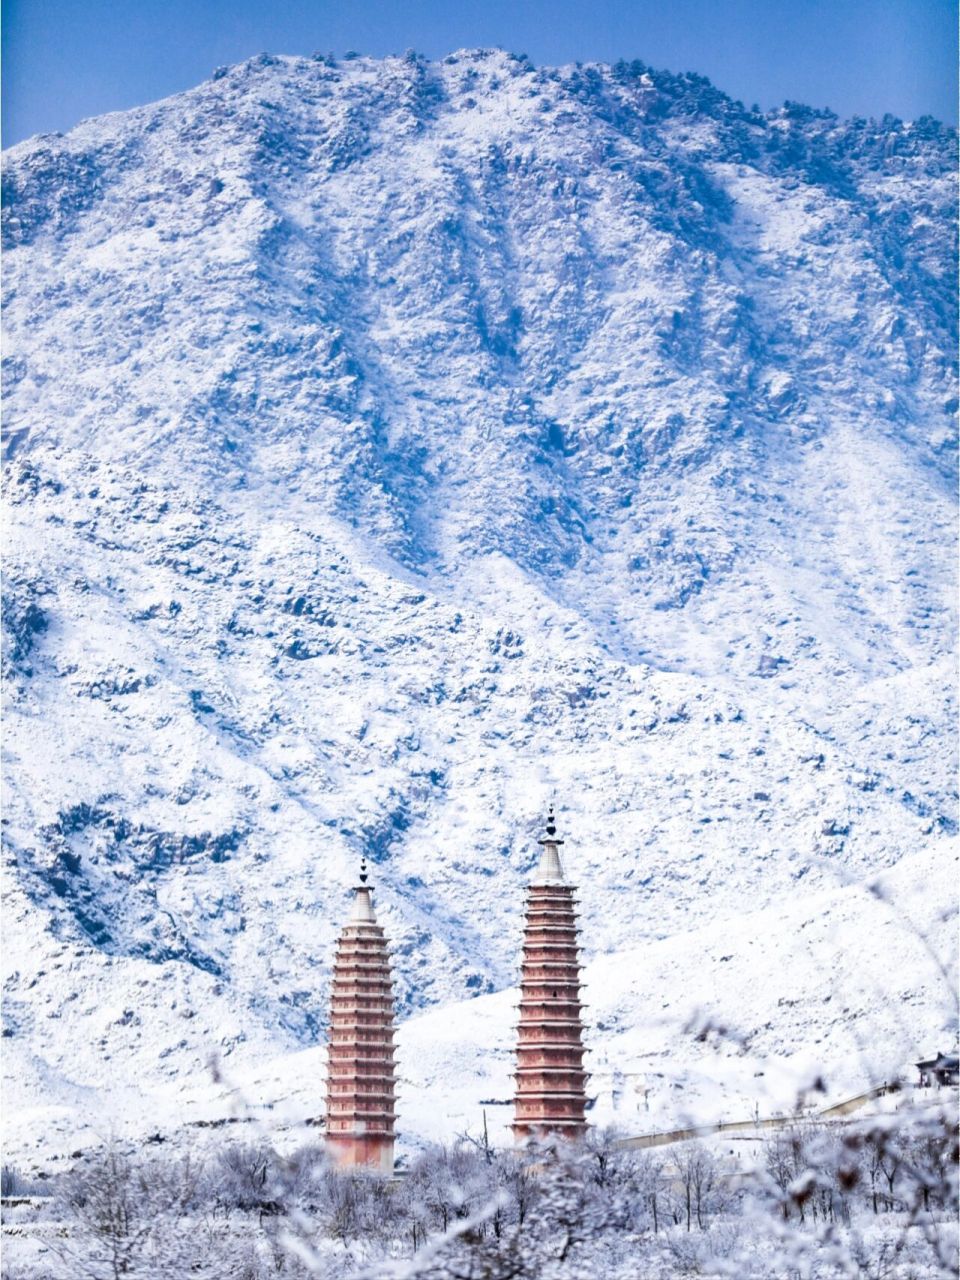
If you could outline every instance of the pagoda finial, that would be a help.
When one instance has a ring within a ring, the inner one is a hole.
[[[565,842],[558,837],[553,804],[549,808],[544,835],[538,841],[542,848],[539,865],[533,883],[541,883],[547,881],[554,881],[563,882],[564,877],[559,855],[559,846]]]
[[[557,829],[554,809],[554,805],[550,804],[545,825],[545,835],[537,841],[542,845],[551,844],[556,845],[560,845],[565,842],[556,836]]]
[[[371,899],[372,890],[368,882],[367,862],[363,856],[360,866],[359,884],[355,887],[353,911],[350,918],[353,923],[375,923],[376,919]]]

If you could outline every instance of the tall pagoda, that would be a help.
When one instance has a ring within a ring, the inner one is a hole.
[[[575,1138],[585,1133],[586,1075],[583,1069],[582,1010],[580,999],[580,969],[574,889],[564,878],[559,849],[564,842],[557,837],[554,813],[551,805],[545,835],[539,840],[541,855],[537,871],[528,889],[522,959],[521,988],[513,1133],[518,1140],[549,1133]]]
[[[338,1164],[345,1167],[365,1167],[392,1174],[394,1157],[395,1091],[393,989],[386,940],[374,912],[365,861],[362,865],[351,914],[338,940],[332,984],[328,1065],[326,1147]]]

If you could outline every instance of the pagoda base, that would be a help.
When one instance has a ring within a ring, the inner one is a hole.
[[[588,1126],[586,1120],[569,1119],[565,1120],[516,1122],[512,1127],[515,1142],[520,1143],[532,1137],[543,1139],[549,1137],[559,1137],[569,1141],[581,1138],[586,1133]]]
[[[387,1176],[392,1175],[394,1167],[394,1138],[382,1135],[358,1134],[340,1134],[327,1136],[325,1146],[327,1152],[337,1167],[364,1169]]]

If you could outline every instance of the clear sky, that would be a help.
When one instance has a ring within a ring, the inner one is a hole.
[[[262,52],[309,54],[316,50],[384,55],[412,48],[433,58],[465,46],[500,46],[529,55],[538,65],[637,57],[656,68],[699,71],[734,97],[769,108],[790,99],[831,108],[842,116],[894,114],[908,120],[926,113],[955,123],[957,111],[956,5],[953,0],[428,0],[3,0],[3,140],[5,146],[38,132],[68,129],[82,118],[147,102],[188,88],[208,77],[213,68]]]

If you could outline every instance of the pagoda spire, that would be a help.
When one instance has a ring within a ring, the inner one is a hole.
[[[332,981],[328,1062],[326,1147],[338,1164],[347,1167],[371,1167],[389,1175],[393,1169],[395,1107],[394,1014],[392,981],[386,939],[375,915],[366,863],[363,859],[350,914],[338,941]]]
[[[376,924],[376,919],[372,903],[372,888],[367,884],[368,876],[366,859],[361,859],[359,879],[360,883],[355,887],[353,907],[350,918],[350,923],[369,923]]]
[[[564,882],[564,876],[558,848],[565,842],[556,835],[556,824],[553,805],[551,803],[545,827],[545,835],[538,840],[541,850],[540,860],[533,883]]]
[[[556,819],[551,805],[543,837],[539,865],[528,888],[522,959],[520,1013],[518,1030],[514,1134],[519,1141],[533,1134],[555,1133],[576,1138],[585,1132],[586,1074],[583,1069],[582,1016],[575,890],[565,879],[558,849],[565,842],[557,836]]]

